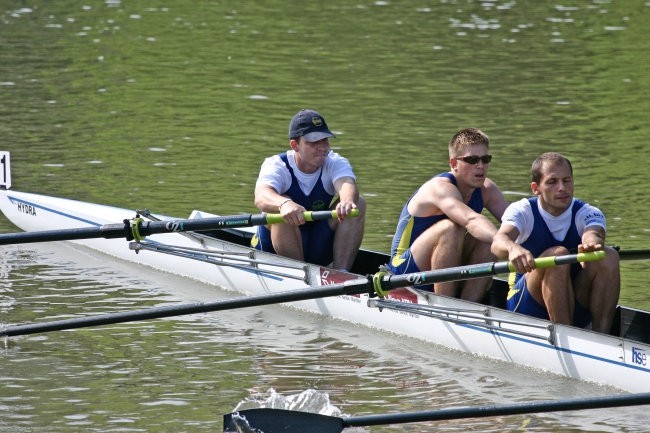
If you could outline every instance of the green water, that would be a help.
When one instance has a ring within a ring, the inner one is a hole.
[[[363,247],[386,251],[402,204],[421,182],[448,168],[446,144],[458,127],[478,126],[490,134],[494,159],[489,173],[512,201],[529,192],[529,165],[540,152],[555,150],[565,153],[574,163],[577,196],[601,207],[608,219],[608,242],[629,249],[647,249],[650,227],[646,214],[648,113],[650,109],[649,36],[650,3],[641,1],[571,1],[560,4],[534,1],[370,1],[366,2],[230,1],[32,1],[5,0],[0,7],[0,149],[11,151],[14,189],[184,216],[196,208],[222,215],[253,211],[253,186],[263,157],[286,150],[288,121],[297,110],[307,107],[321,111],[338,137],[331,145],[351,160],[368,203],[367,228]],[[67,312],[64,291],[78,289],[79,281],[59,277],[52,277],[64,287],[45,296],[42,302],[55,305],[53,312],[39,310],[19,292],[9,291],[5,321],[14,322]],[[650,270],[647,262],[624,262],[622,303],[650,309],[647,286]],[[50,284],[39,276],[48,265],[20,261],[47,257],[37,254],[13,261],[28,268],[18,285],[35,284],[36,290]],[[48,420],[64,411],[60,406],[43,415],[27,410],[34,430],[46,430]],[[80,362],[87,347],[106,346],[102,339],[78,342],[79,351],[66,352],[66,362]],[[191,431],[215,427],[210,421],[193,428],[181,423],[155,431]],[[542,424],[540,431],[572,429],[559,418]],[[236,403],[251,386],[247,383],[222,402]],[[145,354],[152,350],[144,335],[132,342]],[[32,357],[32,350],[8,354],[16,363]],[[180,324],[184,339],[202,324]],[[149,298],[131,294],[133,306],[146,304]],[[93,429],[107,431],[108,424],[95,419]],[[13,231],[15,227],[2,218],[0,230]],[[240,369],[246,371],[251,360],[242,354]],[[97,373],[97,361],[79,365]],[[297,380],[288,388],[303,389],[308,384]],[[28,383],[34,394],[43,390],[37,382]],[[157,333],[166,334],[173,325],[161,325]],[[101,289],[107,303],[114,291]],[[517,429],[508,423],[494,428],[502,430]],[[46,357],[60,357],[54,346]],[[146,430],[146,419],[132,423]],[[119,393],[120,383],[111,380],[114,392]],[[616,430],[606,420],[602,431]],[[106,383],[88,387],[97,393]],[[214,420],[214,412],[198,418]],[[231,382],[218,388],[235,389]],[[359,413],[360,407],[352,405],[350,412]],[[184,381],[182,374],[168,380]],[[394,410],[410,409],[397,403]],[[373,392],[364,388],[365,400]]]

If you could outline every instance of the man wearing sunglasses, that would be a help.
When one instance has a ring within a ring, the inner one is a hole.
[[[394,274],[419,272],[493,261],[494,257],[489,249],[498,228],[482,213],[484,207],[499,221],[507,205],[503,195],[495,183],[486,176],[492,157],[489,153],[489,137],[476,127],[459,130],[451,139],[448,146],[450,171],[436,175],[420,186],[403,207],[391,247],[391,259],[387,267]],[[431,290],[438,294],[460,298],[476,302],[482,301],[491,283],[491,277],[437,284],[419,287]]]
[[[619,256],[613,248],[605,246],[606,227],[604,214],[597,208],[575,198],[572,167],[568,159],[559,153],[549,152],[541,155],[533,162],[531,187],[534,197],[526,198],[511,204],[504,213],[501,226],[492,245],[492,250],[498,257],[510,260],[517,269],[508,294],[507,305],[510,310],[552,321],[561,324],[585,327],[591,322],[593,331],[610,333],[620,292]],[[602,261],[535,269],[534,257],[562,255],[571,253],[604,250],[607,256]]]

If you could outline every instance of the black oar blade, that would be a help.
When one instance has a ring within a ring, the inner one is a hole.
[[[650,393],[638,393],[608,396],[521,403],[507,405],[464,407],[405,413],[381,414],[342,418],[295,411],[275,409],[250,409],[224,415],[224,432],[249,433],[340,433],[344,428],[447,420],[473,418],[479,418],[548,412],[621,407],[650,404]],[[242,416],[248,423],[236,424],[237,419],[242,422]],[[237,429],[242,424],[245,428]]]
[[[343,430],[343,423],[341,418],[305,412],[277,409],[260,408],[256,409],[249,409],[224,415],[224,432],[233,433],[256,433],[260,432],[267,433],[339,433]]]

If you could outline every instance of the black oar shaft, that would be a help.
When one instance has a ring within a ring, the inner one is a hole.
[[[396,275],[387,275],[382,282],[382,288],[386,290],[413,285],[424,285],[443,282],[484,277],[501,273],[508,273],[508,262],[497,262],[495,263],[488,263],[456,267],[416,273]]]
[[[403,287],[411,285],[423,285],[451,281],[485,277],[495,275],[508,273],[514,270],[514,266],[508,261],[496,262],[462,266],[400,275],[387,275],[383,277],[379,283],[379,287],[375,287],[378,293],[384,292],[399,287]],[[554,256],[542,257],[535,259],[536,268],[545,268],[562,265],[588,261],[600,260],[605,257],[605,251],[595,251],[597,252],[582,253],[559,256]]]
[[[156,221],[147,221],[137,218],[133,220],[126,220],[122,223],[67,229],[0,234],[0,245],[11,244],[101,238],[109,239],[124,238],[128,240],[143,238],[150,235],[177,232],[217,230],[227,228],[238,228],[277,223],[282,221],[282,217],[278,214],[243,214],[238,215],[191,219],[179,219]],[[305,220],[310,221],[328,219],[337,217],[335,211],[310,211],[304,212]],[[355,210],[350,216],[357,216],[359,212]]]
[[[184,315],[268,305],[344,295],[371,294],[377,291],[383,292],[406,286],[484,277],[496,274],[509,272],[511,265],[507,262],[484,263],[412,274],[396,275],[385,274],[379,279],[372,276],[350,280],[343,283],[299,289],[290,291],[204,303],[199,303],[160,307],[85,317],[49,322],[10,326],[0,331],[0,336],[14,336],[119,323]],[[557,264],[564,264],[601,258],[603,254],[593,253],[583,253],[571,255],[536,259],[536,263],[545,267]]]
[[[136,220],[132,223],[127,219],[121,224],[108,224],[100,226],[95,226],[66,229],[0,234],[0,245],[6,244],[72,240],[100,238],[110,239],[123,238],[127,240],[131,240],[155,234],[175,232],[209,230],[213,229],[245,227],[255,225],[266,224],[265,214],[249,215],[219,217],[191,220],[178,220],[148,221]]]
[[[69,229],[30,232],[10,233],[0,234],[0,245],[23,243],[28,243],[52,241],[71,240],[98,238],[104,238],[109,239],[122,237],[127,238],[130,233],[130,229],[127,223],[121,224],[113,224],[96,227],[85,227]]]
[[[368,279],[354,279],[341,284],[328,285],[318,289],[308,288],[270,294],[224,300],[207,303],[197,303],[165,306],[85,317],[66,319],[57,321],[10,326],[0,330],[0,336],[16,336],[105,325],[160,318],[210,312],[291,302],[324,297],[359,294],[366,292],[372,292],[372,282]]]
[[[500,405],[477,407],[452,408],[439,410],[405,413],[373,415],[343,418],[342,422],[344,427],[382,425],[400,423],[411,423],[415,422],[449,420],[455,419],[489,417],[533,413],[576,410],[621,407],[626,406],[645,405],[650,404],[650,393],[642,393],[638,394],[628,394],[612,396],[559,400],[540,402],[534,402],[506,405]]]
[[[650,250],[619,250],[618,252],[621,260],[645,260],[650,259]]]

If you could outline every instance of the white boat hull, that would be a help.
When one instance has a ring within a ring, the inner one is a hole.
[[[555,324],[483,305],[406,289],[391,291],[391,296],[403,302],[371,298],[367,295],[329,297],[290,303],[291,307],[410,337],[464,352],[558,374],[568,377],[616,387],[629,392],[650,392],[649,344]],[[261,295],[364,278],[359,275],[344,273],[260,252],[232,243],[216,239],[203,239],[203,244],[179,233],[152,235],[145,241],[149,245],[173,245],[219,252],[217,264],[145,250],[134,253],[125,239],[87,239],[74,242],[119,258],[229,289],[247,295]],[[135,217],[135,211],[3,189],[0,193],[0,208],[9,220],[24,231],[56,230],[110,224]],[[409,308],[424,306],[425,311],[416,312]],[[394,305],[404,309],[392,309]]]

